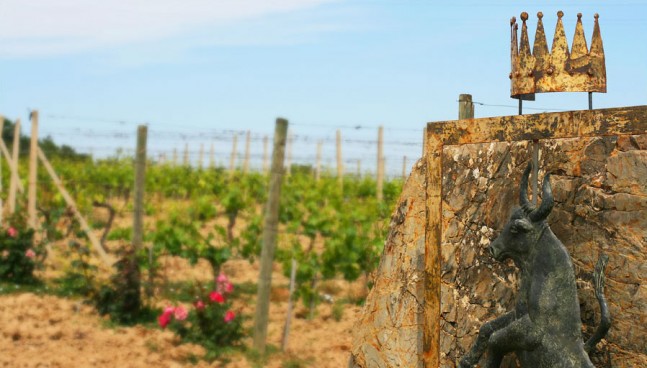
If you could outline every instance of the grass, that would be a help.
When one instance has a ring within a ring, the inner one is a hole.
[[[47,294],[53,294],[53,289],[48,285],[39,281],[31,284],[17,284],[4,281],[0,281],[0,295],[6,295],[10,294],[30,292],[38,295]]]
[[[107,240],[130,240],[132,237],[132,228],[130,227],[122,227],[120,228],[115,228],[111,230],[107,237]]]
[[[249,281],[248,282],[240,283],[241,284],[236,284],[235,292],[240,293],[238,294],[255,295],[257,294],[257,284],[253,282]]]
[[[337,300],[333,305],[331,310],[332,316],[335,321],[340,322],[343,317],[343,316],[345,305],[341,300]]]
[[[313,358],[304,359],[296,357],[290,357],[282,363],[281,368],[299,368],[308,367],[314,364]]]
[[[251,363],[254,368],[260,368],[265,367],[270,357],[275,354],[280,353],[280,349],[276,346],[271,344],[267,344],[265,354],[261,354],[258,350],[252,348],[248,348],[244,350],[244,354],[247,361]]]
[[[187,303],[192,303],[195,299],[195,293],[194,291],[198,284],[194,281],[181,281],[177,282],[170,282],[163,288],[159,297],[162,299],[167,299],[169,300]],[[204,286],[206,287],[206,283]]]
[[[117,329],[123,327],[129,327],[139,325],[149,328],[158,328],[157,317],[161,314],[161,310],[157,308],[153,308],[143,305],[137,318],[127,323],[120,323],[110,318],[102,319],[102,327],[107,328]]]

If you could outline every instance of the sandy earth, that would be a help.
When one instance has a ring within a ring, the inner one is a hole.
[[[199,345],[183,344],[169,331],[140,326],[111,328],[90,306],[83,305],[80,301],[47,295],[40,296],[30,293],[17,293],[0,296],[0,367],[225,367],[245,368],[256,366],[242,353],[234,353],[227,363],[218,362],[208,363],[200,360],[195,366],[188,359],[193,355],[200,356],[204,351]],[[285,353],[273,353],[264,366],[276,368],[289,367],[345,367],[348,361],[352,326],[361,308],[351,304],[345,304],[342,319],[338,322],[332,318],[332,305],[323,303],[318,308],[316,317],[312,320],[297,317],[293,318],[288,346]],[[281,273],[279,267],[275,267],[268,333],[268,343],[279,348],[287,309],[288,282]],[[170,259],[165,261],[168,279],[172,281],[209,275],[206,264],[190,268],[180,259]],[[234,284],[256,281],[258,266],[242,260],[235,260],[227,263],[224,267]],[[254,314],[254,296],[249,296],[247,300],[238,300],[234,306],[238,312],[249,317],[248,327]],[[341,294],[349,292],[346,283],[338,282],[339,286],[332,287]],[[305,315],[304,308],[297,305],[295,315]],[[244,340],[244,345],[251,346],[251,336]],[[301,365],[288,364],[300,361]]]

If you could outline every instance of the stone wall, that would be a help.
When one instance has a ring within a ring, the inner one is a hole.
[[[599,320],[599,309],[591,285],[592,269],[601,251],[609,255],[605,290],[614,323],[606,340],[599,344],[593,360],[597,367],[635,367],[647,365],[647,287],[644,283],[647,273],[647,135],[628,137],[608,137],[588,139],[548,140],[541,142],[540,177],[546,170],[551,172],[556,205],[548,219],[553,231],[563,242],[572,256],[578,283],[585,339],[591,334]],[[446,147],[443,156],[443,239],[442,246],[441,335],[442,367],[453,367],[472,343],[480,325],[511,308],[516,297],[517,274],[514,265],[494,262],[484,251],[497,230],[501,229],[513,208],[518,205],[519,180],[530,156],[526,142],[516,142]],[[417,165],[407,183],[393,221],[374,288],[368,298],[364,315],[357,325],[353,349],[354,365],[361,367],[414,367],[420,364],[422,320],[418,301],[422,300],[421,282],[424,250],[424,196],[424,180],[421,165]],[[504,367],[516,367],[513,355],[505,361]]]
[[[353,366],[366,367],[421,367],[422,335],[423,272],[424,268],[425,212],[425,163],[419,160],[414,166],[401,194],[399,203],[392,216],[389,233],[377,272],[375,283],[367,298],[362,315],[354,330],[352,356],[355,361]]]

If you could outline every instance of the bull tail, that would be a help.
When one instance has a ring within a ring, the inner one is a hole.
[[[594,349],[596,345],[601,339],[605,337],[611,325],[611,318],[604,292],[604,286],[605,276],[604,272],[609,259],[609,257],[605,254],[601,254],[596,265],[594,270],[593,279],[595,286],[595,294],[600,306],[601,318],[600,324],[594,333],[585,344],[584,348],[586,352],[590,354]]]

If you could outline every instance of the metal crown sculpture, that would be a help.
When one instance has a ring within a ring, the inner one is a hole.
[[[533,48],[531,53],[526,22],[529,15],[525,12],[521,13],[522,27],[520,44],[517,38],[518,25],[514,16],[510,20],[511,30],[511,97],[524,100],[534,100],[534,93],[551,92],[599,92],[606,93],[606,76],[605,57],[598,19],[598,13],[594,15],[595,21],[590,50],[588,49],[581,18],[583,14],[579,13],[572,46],[570,52],[562,23],[563,12],[559,11],[552,47],[549,54],[542,20],[543,14],[539,11],[537,26]]]

